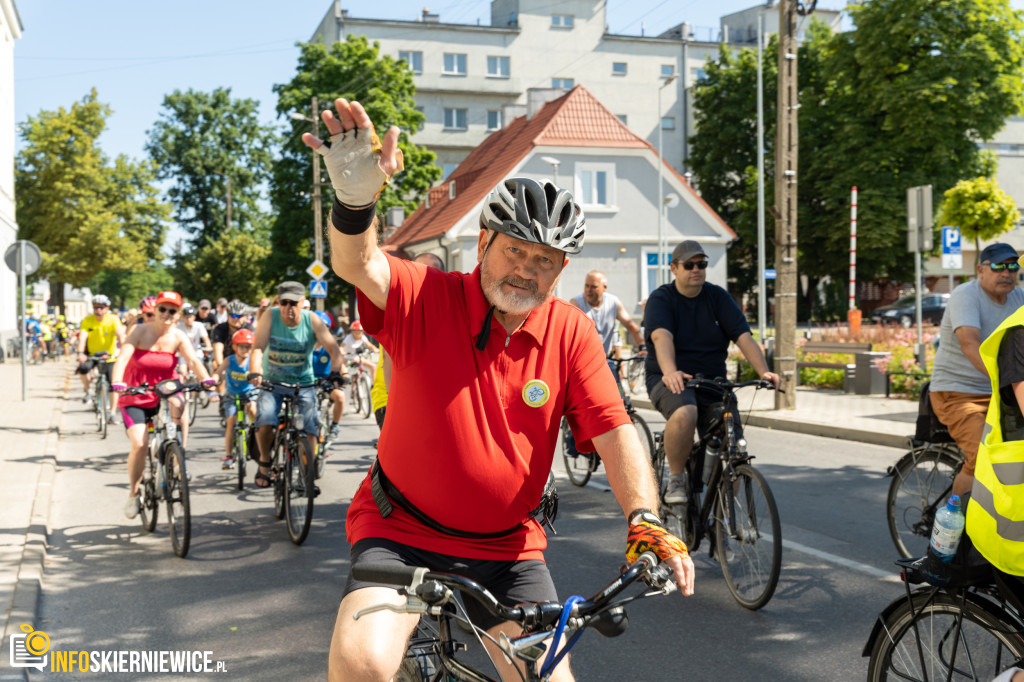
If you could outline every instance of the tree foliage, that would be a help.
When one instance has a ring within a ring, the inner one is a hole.
[[[97,91],[93,90],[80,101],[56,111],[42,111],[19,126],[19,132],[26,145],[16,156],[15,181],[16,208],[19,221],[19,237],[34,241],[44,253],[44,260],[40,273],[51,278],[51,290],[58,293],[57,306],[62,303],[63,282],[83,287],[101,270],[131,270],[145,267],[148,260],[156,258],[162,245],[169,207],[158,199],[154,167],[149,161],[136,162],[122,155],[111,161],[98,146],[97,139],[105,128],[110,108],[97,100]]]
[[[961,231],[962,235],[975,241],[976,257],[980,255],[979,241],[994,239],[1014,228],[1018,215],[1016,204],[1010,196],[1000,189],[995,180],[985,177],[979,177],[974,179],[962,180],[944,193],[944,199],[937,217],[937,224],[955,226]]]
[[[426,148],[412,144],[409,137],[422,127],[426,117],[415,109],[415,89],[411,72],[405,62],[380,54],[378,44],[370,45],[365,36],[348,36],[347,41],[325,45],[321,43],[300,43],[300,55],[295,75],[289,83],[274,85],[278,96],[277,111],[281,117],[296,112],[309,116],[312,96],[318,96],[320,109],[333,108],[334,99],[340,97],[361,102],[381,134],[393,124],[401,129],[399,144],[405,159],[405,170],[395,175],[379,199],[378,211],[400,205],[408,211],[415,209],[420,199],[441,176],[441,169],[435,165],[436,156]],[[301,140],[302,133],[310,131],[310,122],[290,121],[290,130],[283,143],[281,157],[275,161],[271,189],[274,219],[271,229],[271,256],[265,264],[268,280],[297,279],[313,259],[311,200],[311,151]],[[333,200],[333,191],[321,162],[324,226]],[[330,301],[337,301],[349,291],[347,284],[328,275]],[[320,123],[321,138],[327,134]]]
[[[977,144],[992,137],[1024,104],[1024,22],[1005,0],[876,0],[850,7],[856,30],[833,35],[821,23],[812,23],[799,52],[799,206],[800,272],[812,278],[844,279],[848,265],[850,189],[858,186],[858,275],[863,278],[911,279],[913,262],[905,256],[906,188],[930,183],[938,196],[962,179],[992,172],[992,157]],[[757,238],[750,227],[756,224],[755,180],[755,51],[732,54],[724,48],[719,59],[706,67],[707,78],[695,87],[694,105],[697,134],[691,141],[691,162],[703,197],[737,230],[741,240],[730,249],[730,268],[745,290],[752,284],[751,264]],[[769,210],[772,205],[773,153],[777,49],[765,49],[766,193]]]
[[[113,307],[121,309],[135,308],[143,297],[156,295],[160,291],[174,289],[174,279],[166,266],[159,262],[152,261],[145,267],[132,271],[116,270],[102,270],[95,275],[88,285],[94,294],[101,293],[110,297]]]
[[[258,101],[250,99],[232,99],[230,88],[218,88],[209,93],[190,90],[182,93],[179,89],[164,97],[160,118],[149,132],[146,150],[159,168],[159,179],[172,181],[167,195],[175,206],[174,217],[183,230],[192,235],[192,246],[200,246],[219,237],[226,228],[227,181],[230,177],[232,227],[248,231],[259,230],[265,222],[259,205],[269,177],[277,136],[272,126],[260,124],[257,118]]]
[[[260,265],[269,257],[270,249],[257,236],[244,231],[232,230],[213,241],[188,253],[179,255],[172,269],[176,289],[184,296],[192,300],[218,297],[235,298],[251,304],[257,302],[271,288],[260,274]]]

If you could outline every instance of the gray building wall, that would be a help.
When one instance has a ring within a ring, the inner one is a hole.
[[[17,225],[15,215],[14,182],[15,137],[14,90],[14,54],[15,40],[20,38],[22,29],[13,0],[0,0],[0,256],[17,238]],[[5,343],[7,338],[17,334],[17,277],[5,264],[0,263],[0,341]]]

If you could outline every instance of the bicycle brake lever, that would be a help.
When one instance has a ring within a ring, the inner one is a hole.
[[[353,620],[357,620],[361,617],[379,611],[386,610],[398,613],[406,613],[422,615],[428,611],[428,605],[417,599],[410,598],[406,603],[401,605],[389,604],[379,604],[357,611],[353,616]]]

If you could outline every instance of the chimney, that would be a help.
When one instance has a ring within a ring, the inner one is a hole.
[[[527,115],[527,106],[523,104],[514,104],[504,104],[502,107],[502,124],[503,128],[508,127],[512,122],[516,118]]]
[[[531,88],[527,90],[527,118],[530,119],[547,103],[562,96],[565,91],[560,88]]]
[[[439,23],[439,14],[435,13],[431,13],[428,8],[424,7],[422,11],[421,21],[425,23]]]

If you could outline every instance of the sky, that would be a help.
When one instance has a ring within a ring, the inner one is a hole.
[[[163,97],[176,89],[208,91],[221,86],[231,88],[233,97],[258,99],[261,122],[283,124],[274,111],[273,84],[288,82],[294,76],[298,41],[308,41],[333,2],[329,0],[177,0],[168,3],[145,0],[15,0],[24,29],[22,38],[15,43],[15,115],[19,124],[42,110],[54,110],[82,99],[93,86],[113,111],[100,143],[107,154],[143,158],[146,134],[158,117]],[[718,27],[720,16],[758,4],[756,0],[608,0],[607,19],[611,33],[655,35],[684,21],[699,27]],[[490,0],[344,0],[342,6],[354,17],[415,20],[426,6],[444,22],[489,24]],[[841,0],[820,0],[819,6],[838,10],[846,4]]]

